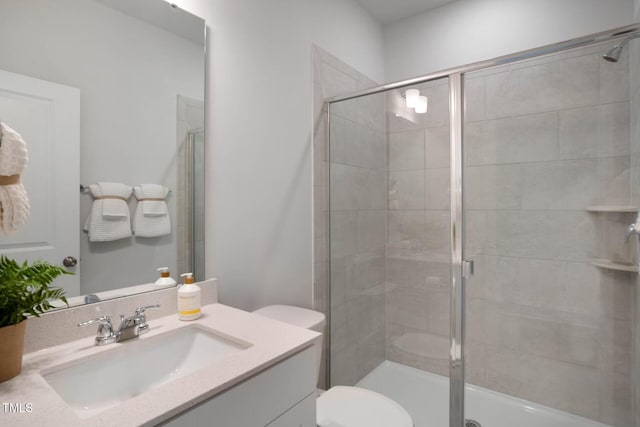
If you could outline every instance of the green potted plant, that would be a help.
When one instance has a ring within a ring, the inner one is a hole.
[[[49,301],[53,299],[59,299],[68,305],[63,289],[49,287],[50,283],[57,277],[63,274],[72,274],[60,267],[52,265],[46,262],[37,261],[30,264],[26,261],[21,264],[3,255],[0,258],[0,383],[18,375],[21,370],[25,328],[27,316],[31,315],[36,317],[53,307]]]

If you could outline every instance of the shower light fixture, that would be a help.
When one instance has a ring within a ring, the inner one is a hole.
[[[427,112],[428,106],[428,98],[425,96],[419,96],[418,101],[418,102],[415,108],[415,112],[419,114],[423,114]]]
[[[416,113],[422,114],[427,112],[428,101],[426,96],[421,96],[418,89],[408,89],[405,93],[406,104],[407,108],[413,108]]]
[[[405,92],[406,98],[406,104],[408,108],[413,108],[415,109],[418,105],[420,94],[419,90],[417,89],[409,89]]]

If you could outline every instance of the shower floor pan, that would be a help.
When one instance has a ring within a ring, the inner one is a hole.
[[[416,427],[441,427],[449,425],[448,416],[449,383],[448,378],[389,361],[384,361],[358,383],[357,386],[373,390],[389,397],[401,404],[411,414]],[[475,420],[485,427],[610,427],[604,424],[523,400],[474,386],[468,385],[465,392],[466,418]]]

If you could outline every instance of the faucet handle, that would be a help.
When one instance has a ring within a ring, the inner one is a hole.
[[[149,326],[146,322],[146,318],[145,311],[148,309],[156,309],[160,308],[160,304],[153,304],[155,305],[144,306],[136,308],[136,315],[138,318],[138,334],[141,335],[147,333],[149,330]]]
[[[160,304],[155,304],[153,305],[137,307],[135,311],[136,315],[140,315],[144,314],[147,309],[156,309],[160,308]]]
[[[101,325],[111,325],[111,321],[110,316],[106,315],[101,316],[101,317],[77,324],[78,327],[84,327],[92,325],[97,323]]]
[[[115,335],[114,335],[110,317],[106,315],[101,316],[101,317],[77,324],[78,327],[84,327],[89,326],[94,324],[98,324],[97,333],[95,339],[95,345],[102,345],[110,343],[115,340]]]

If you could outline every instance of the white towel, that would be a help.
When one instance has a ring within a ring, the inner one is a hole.
[[[109,183],[102,182],[88,186],[94,198],[90,213],[85,223],[84,228],[88,233],[90,242],[99,242],[112,241],[130,237],[132,234],[129,209],[126,200],[130,197],[132,190],[131,186],[118,183]]]
[[[5,124],[0,122],[0,180],[4,185],[0,184],[0,230],[5,234],[12,234],[25,224],[30,212],[30,205],[26,191],[20,180],[20,176],[24,170],[28,159],[28,155],[26,143],[20,134]]]
[[[160,185],[152,184],[141,184],[134,187],[134,192],[138,202],[135,212],[133,229],[137,237],[157,237],[167,235],[171,233],[171,224],[168,209],[166,202],[166,198],[169,193],[169,189]]]

